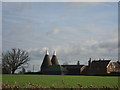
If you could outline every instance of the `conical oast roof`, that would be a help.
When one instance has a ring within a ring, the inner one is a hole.
[[[41,66],[41,71],[45,70],[46,68],[52,65],[52,63],[51,63],[48,51],[46,51],[46,54],[43,60],[43,62]]]
[[[53,65],[59,65],[58,60],[56,56],[56,52],[54,50],[54,53],[52,57],[51,61]]]

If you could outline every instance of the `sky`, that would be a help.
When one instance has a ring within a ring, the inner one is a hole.
[[[5,2],[119,2],[119,0],[0,0],[0,1]]]
[[[71,64],[77,64],[77,61],[80,61],[80,64],[84,64],[87,65],[89,57],[93,59],[92,60],[101,58],[102,59],[110,59],[113,61],[117,61],[118,59],[118,3],[116,2],[3,2],[2,5],[2,50],[5,51],[10,50],[13,48],[19,48],[28,51],[31,59],[29,62],[30,64],[27,70],[31,70],[33,65],[34,65],[35,71],[38,71],[43,60],[45,53],[46,50],[48,50],[50,54],[50,58],[51,58],[54,51],[56,51],[57,57],[59,61],[60,64],[66,63]]]

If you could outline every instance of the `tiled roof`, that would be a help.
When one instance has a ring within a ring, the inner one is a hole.
[[[111,60],[96,60],[91,62],[91,67],[94,68],[106,68],[109,63]]]

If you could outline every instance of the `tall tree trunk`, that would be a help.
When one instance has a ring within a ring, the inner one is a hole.
[[[12,74],[14,74],[15,70],[12,70]]]

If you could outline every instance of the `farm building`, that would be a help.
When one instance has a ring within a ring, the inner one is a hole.
[[[116,62],[109,62],[109,64],[107,66],[107,73],[116,72],[120,72],[120,64]]]
[[[93,60],[95,61],[91,61],[88,66],[89,68],[89,74],[95,75],[93,74],[100,75],[107,74],[107,66],[111,60]]]
[[[115,72],[120,72],[120,64],[117,62],[113,62],[110,60],[91,60],[91,58],[89,59],[88,64],[89,65],[79,65],[81,64],[77,65],[60,65],[57,58],[56,53],[57,52],[54,52],[51,60],[50,59],[48,51],[46,51],[45,58],[44,56],[43,62],[41,66],[41,72],[42,74],[46,74],[50,75],[48,74],[61,75],[66,75],[64,74],[71,75],[105,75]]]
[[[80,70],[80,74],[87,75],[89,75],[89,67],[85,65],[83,66],[82,66]]]
[[[45,69],[43,73],[45,74],[54,75],[64,75],[68,73],[66,72],[68,72],[66,68],[65,68],[60,65],[53,65],[49,67],[50,68]]]
[[[55,50],[51,60],[50,59],[48,51],[46,51],[45,58],[44,56],[43,62],[41,66],[41,70],[42,74],[46,74],[50,75],[54,74],[52,75],[62,75],[67,73],[68,72],[66,68],[65,68],[60,65],[59,64],[56,54]]]
[[[67,75],[80,75],[80,71],[81,67],[85,66],[83,65],[61,65],[68,70],[68,71]]]
[[[92,62],[90,57],[90,60],[88,62],[88,66],[83,66],[81,69],[81,74],[94,75],[104,75],[115,72],[120,72],[120,66],[117,62],[113,62],[110,60],[103,60],[105,59],[101,60],[102,59],[98,60],[93,60]]]

